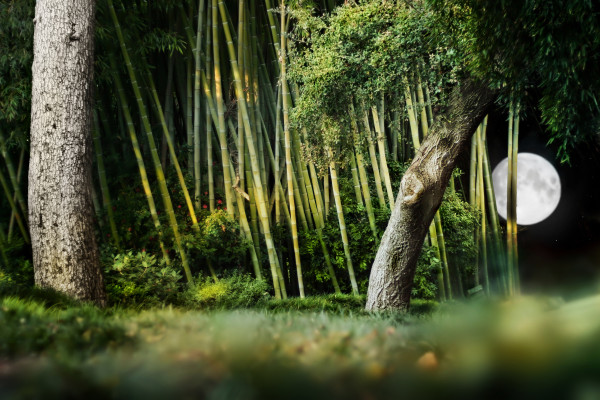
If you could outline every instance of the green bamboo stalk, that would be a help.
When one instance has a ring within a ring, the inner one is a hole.
[[[513,143],[514,137],[513,130],[515,118],[514,117],[514,107],[511,101],[509,110],[508,133],[508,162],[507,185],[507,259],[509,287],[509,294],[513,296],[516,292],[515,277],[516,268],[514,264],[515,261],[514,252],[513,230],[517,227],[512,221],[516,220],[516,196],[513,196],[513,175],[516,176],[516,172],[514,168],[516,164],[513,160],[514,155],[513,148]]]
[[[363,202],[358,171],[356,162],[356,158],[353,152],[351,154],[350,161],[351,171],[356,200],[359,206],[364,206],[364,202]]]
[[[201,181],[202,177],[201,168],[201,144],[200,129],[201,121],[200,119],[202,106],[201,101],[201,53],[203,26],[204,19],[208,17],[205,14],[205,1],[199,0],[197,22],[196,41],[193,49],[194,57],[194,101],[193,142],[194,154],[193,152],[194,167],[195,189],[196,207],[200,209],[201,187]],[[210,125],[208,117],[208,112],[205,111],[207,118],[207,132]],[[207,50],[207,59],[206,64],[210,63],[209,55]],[[209,131],[208,136],[211,136]]]
[[[174,144],[163,113],[162,108],[150,71],[148,69],[147,74],[148,82],[150,86],[150,91],[155,103],[155,109],[162,127],[164,136],[166,139],[169,150],[171,161],[175,168],[178,178],[186,203],[192,222],[193,229],[198,232],[200,231],[195,213],[194,206],[188,191],[186,182],[176,154]]]
[[[216,106],[212,104],[212,94],[211,90],[212,84],[212,55],[212,12],[206,12],[207,25],[205,49],[205,68],[206,74],[201,70],[206,102],[205,108],[206,122],[206,140],[208,195],[209,199],[209,208],[210,212],[214,212],[215,208],[215,194],[214,183],[212,133],[213,125],[218,126],[218,120],[216,116]],[[214,122],[211,124],[211,116]]]
[[[13,194],[10,189],[2,171],[0,169],[0,183],[2,186],[5,193],[7,199],[14,215],[24,240],[26,243],[30,243],[29,235],[19,212],[16,204],[13,200]]]
[[[512,149],[512,159],[513,165],[511,179],[512,177],[512,199],[511,203],[513,208],[512,219],[512,233],[511,231],[513,264],[515,286],[515,292],[517,295],[520,291],[518,260],[518,250],[517,233],[518,229],[517,224],[518,219],[517,210],[517,184],[518,148],[520,114],[520,104],[515,105],[513,132]]]
[[[265,238],[273,280],[274,289],[276,298],[280,298],[283,291],[280,287],[278,276],[279,265],[270,228],[270,224],[260,170],[258,156],[253,138],[253,131],[250,124],[250,119],[240,78],[235,51],[233,47],[233,42],[227,21],[227,17],[225,7],[223,0],[219,0],[218,4],[223,28],[227,42],[227,47],[230,59],[231,67],[234,77],[234,82],[237,101],[242,113],[247,146],[249,153],[254,185],[258,201],[258,209]],[[217,0],[213,0],[213,8],[216,8],[216,4]]]
[[[437,281],[439,292],[439,301],[445,301],[447,300],[445,280],[444,277],[444,273],[442,264],[441,253],[438,241],[437,229],[435,223],[433,220],[429,227],[429,237],[432,247],[434,247],[437,259],[441,262],[437,272]]]
[[[481,125],[477,130],[475,136],[477,143],[477,168],[478,196],[478,206],[481,212],[481,239],[482,261],[484,282],[485,288],[488,293],[490,292],[490,285],[488,268],[487,245],[487,226],[486,219],[485,198],[483,164],[483,158],[484,148],[482,138],[482,132],[483,128]]]
[[[416,114],[414,108],[410,86],[406,82],[405,91],[405,100],[409,121],[413,147],[416,154],[420,147],[420,140],[418,130],[418,124],[416,118]]]
[[[244,199],[241,194],[249,195],[241,190],[236,192],[236,196],[237,200],[236,203],[238,207],[240,225],[242,229],[242,233],[243,237],[247,240],[252,241],[252,233],[248,221],[245,206]],[[249,249],[256,279],[262,280],[263,279],[260,267],[260,264],[256,250],[253,244],[249,248]],[[230,159],[229,166],[230,164],[230,171],[232,175],[236,172],[234,170],[233,164]]]
[[[418,81],[416,91],[418,103],[418,107],[420,110],[420,116],[422,132],[424,139],[428,134],[428,121],[426,109],[425,104],[425,100],[424,96],[421,81],[419,77]]]
[[[357,167],[361,184],[362,194],[364,198],[367,213],[371,230],[377,243],[379,240],[379,236],[375,221],[374,210],[373,210],[368,182],[363,156],[358,144],[358,125],[356,120],[356,116],[353,104],[351,103],[349,107],[350,111],[351,123],[356,153],[356,159]]]
[[[17,186],[20,186],[21,179],[22,175],[23,167],[25,156],[25,147],[22,147],[21,150],[18,163],[16,181],[17,179]],[[11,211],[8,230],[8,240],[10,241],[14,228],[15,218],[15,214]],[[13,201],[17,202],[17,195],[16,192],[13,196]]]
[[[6,140],[1,129],[0,130],[0,151],[5,161],[8,173],[14,192],[14,196],[23,214],[25,221],[27,221],[27,211],[26,202],[19,185],[17,177],[12,160],[9,155],[6,146]]]
[[[281,0],[281,44],[280,67],[280,77],[282,90],[283,104],[284,137],[285,145],[286,172],[288,187],[288,201],[290,212],[292,237],[300,297],[305,298],[300,255],[297,226],[296,223],[296,210],[293,189],[293,172],[291,150],[291,142],[289,120],[289,91],[287,82],[286,65],[285,22],[285,13],[286,9],[284,0]]]
[[[450,273],[448,260],[446,251],[445,240],[443,232],[441,217],[438,211],[434,216],[434,223],[436,228],[437,240],[439,246],[439,250],[441,257],[442,266],[444,270],[444,275],[446,286],[446,292],[449,299],[453,299],[452,287],[450,277]]]
[[[324,191],[324,211],[325,219],[327,219],[329,210],[330,208],[330,192],[329,175],[325,175],[323,179],[324,180],[323,184],[324,188],[323,193]]]
[[[111,231],[113,244],[118,248],[120,247],[120,242],[113,211],[112,204],[107,181],[103,155],[100,137],[100,129],[97,112],[94,109],[93,116],[93,140],[96,158],[97,169],[104,207],[108,220]]]
[[[344,251],[347,266],[352,288],[353,294],[358,296],[358,287],[353,267],[349,245],[341,199],[339,189],[336,166],[334,160],[330,164],[331,181],[337,213]],[[333,155],[331,150],[329,150],[329,155],[333,160]]]
[[[233,216],[234,208],[233,203],[232,182],[228,162],[229,158],[228,153],[226,132],[227,128],[225,122],[221,71],[220,60],[220,44],[218,28],[218,12],[216,2],[213,0],[212,5],[212,23],[213,63],[215,99],[218,117],[218,123],[217,127],[221,153],[221,158],[223,166],[223,177],[225,188],[225,193],[227,208],[227,212]]]
[[[382,183],[381,185],[382,179],[374,145],[367,112],[365,110],[363,113],[363,122],[368,145],[368,150],[375,180],[376,190],[378,196],[379,204],[381,208],[386,209],[387,207],[383,190]]]
[[[174,239],[180,255],[187,280],[191,284],[193,281],[186,254],[182,244],[177,222],[161,164],[149,121],[145,104],[142,99],[141,91],[124,40],[120,25],[113,5],[112,0],[107,0],[111,16],[113,20],[121,49],[127,68],[140,113],[141,118],[147,138],[155,168],[157,178],[162,196],[165,209],[168,216],[171,228],[173,231]]]
[[[170,258],[162,240],[162,235],[161,224],[158,215],[154,199],[148,178],[144,161],[132,118],[129,109],[128,103],[118,71],[114,57],[110,57],[110,61],[113,72],[113,76],[123,114],[136,160],[142,184],[148,205],[152,220],[159,237],[158,241],[164,259],[166,264],[170,266]]]
[[[471,140],[471,155],[470,162],[469,185],[469,202],[471,206],[476,206],[476,190],[477,168],[477,140],[474,134]]]
[[[5,267],[7,267],[10,265],[8,256],[6,250],[7,245],[10,241],[10,239],[7,239],[6,235],[3,230],[1,226],[0,227],[0,254]]]
[[[186,61],[186,85],[185,120],[188,154],[187,164],[189,173],[195,176],[194,153],[188,150],[194,149],[194,102],[193,79],[193,61],[191,57],[188,57]],[[194,195],[196,204],[196,208],[199,208],[200,197],[199,188],[197,186],[195,180],[195,188]]]
[[[394,209],[394,195],[391,184],[387,162],[385,146],[385,133],[381,126],[383,123],[383,115],[380,121],[377,109],[376,107],[372,107],[372,113],[374,122],[374,126],[376,131],[377,137],[377,141],[380,159],[381,166],[380,171],[384,181],[388,197],[390,208]]]
[[[506,266],[502,263],[498,264],[502,259],[501,254],[505,254],[502,242],[496,202],[495,192],[491,175],[491,169],[487,147],[486,132],[488,116],[486,116],[482,124],[482,138],[484,146],[483,165],[483,170],[486,190],[487,202],[489,213],[492,237],[494,256],[494,261],[497,265],[496,266],[499,281],[497,283],[498,288],[504,293],[508,293],[507,274],[505,270]]]

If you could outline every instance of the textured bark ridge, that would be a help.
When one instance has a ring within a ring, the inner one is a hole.
[[[106,304],[102,276],[99,266],[99,255],[94,231],[91,195],[91,173],[92,161],[91,128],[95,0],[45,0],[36,2],[35,19],[31,125],[31,150],[29,172],[29,218],[36,285],[53,288],[80,299],[91,300],[101,305]]]
[[[469,80],[453,91],[448,112],[439,118],[432,128],[402,179],[397,201],[382,239],[371,271],[366,306],[367,310],[408,309],[416,265],[426,233],[434,215],[441,203],[446,186],[459,156],[466,148],[469,140],[495,98],[495,93],[484,84]]]

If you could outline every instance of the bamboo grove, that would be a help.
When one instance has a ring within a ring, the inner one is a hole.
[[[219,266],[209,257],[196,256],[194,243],[206,234],[206,220],[213,214],[236,222],[245,244],[242,269],[270,282],[276,298],[311,295],[305,283],[307,270],[331,292],[365,293],[360,281],[368,276],[369,265],[357,262],[359,247],[351,245],[354,233],[348,224],[361,218],[369,232],[360,240],[377,245],[395,201],[402,169],[413,156],[434,120],[430,89],[425,79],[406,81],[403,89],[378,93],[372,105],[349,103],[345,110],[351,122],[351,131],[342,133],[352,145],[340,158],[334,143],[323,143],[326,164],[307,156],[308,132],[289,121],[302,89],[296,81],[288,77],[289,64],[294,54],[290,38],[294,20],[286,1],[227,0],[173,1],[154,5],[144,1],[106,0],[98,3],[96,90],[93,137],[96,176],[93,197],[102,243],[115,251],[126,250],[137,233],[152,242],[165,265],[180,265],[189,283],[199,271],[218,279]],[[447,253],[446,223],[438,210],[429,230],[427,245],[434,254],[434,275],[442,301],[480,291],[509,294],[518,291],[515,192],[519,110],[514,106],[509,116],[510,162],[509,179],[509,213],[506,242],[497,215],[486,141],[487,118],[473,137],[470,166],[467,176],[454,175],[448,188],[448,195],[464,197],[477,219],[472,232],[477,254],[474,270],[468,271]],[[0,147],[3,160],[0,176],[5,203],[10,207],[10,218],[0,224],[0,247],[5,265],[11,241],[28,242],[24,185],[26,150],[0,128]],[[129,210],[140,215],[133,227],[123,225],[118,207],[126,190],[144,198],[143,210]],[[323,13],[334,8],[332,1],[314,6]],[[307,253],[319,253],[322,263],[314,265]],[[223,233],[231,227],[224,222],[216,223]]]

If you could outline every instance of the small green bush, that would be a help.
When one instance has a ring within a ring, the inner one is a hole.
[[[223,277],[216,282],[211,277],[198,277],[195,284],[188,289],[183,295],[183,302],[185,306],[196,308],[212,308],[227,309],[250,308],[261,304],[269,298],[268,290],[269,286],[265,281],[255,279],[249,275],[236,272],[228,276]]]
[[[157,261],[156,257],[145,252],[136,252],[130,251],[105,258],[104,266],[106,290],[110,304],[129,305],[145,305],[152,306],[172,302],[176,300],[182,275],[173,267]]]

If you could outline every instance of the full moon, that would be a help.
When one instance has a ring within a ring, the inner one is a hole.
[[[549,162],[537,154],[529,153],[518,153],[517,179],[517,225],[531,225],[541,222],[553,213],[559,202],[561,194],[561,188],[560,179],[557,172]],[[504,158],[495,168],[492,175],[498,213],[506,220],[507,214],[507,189],[508,159]]]

